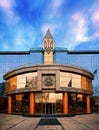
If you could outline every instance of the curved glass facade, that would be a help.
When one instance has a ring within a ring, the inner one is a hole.
[[[79,66],[84,68],[92,72],[93,74],[94,72],[95,77],[93,81],[93,87],[94,95],[99,95],[99,77],[98,79],[99,75],[98,68],[99,68],[99,52],[97,52],[98,54],[96,54],[93,52],[90,54],[84,54],[84,52],[80,54],[77,54],[75,50],[73,54],[69,52],[68,54],[68,51],[66,49],[64,50],[61,49],[59,50],[56,49],[54,53],[54,64],[69,64]],[[2,86],[4,86],[4,84],[3,75],[9,71],[22,66],[34,64],[42,64],[44,62],[42,48],[38,50],[37,49],[37,53],[36,50],[33,50],[27,53],[23,52],[25,53],[20,54],[17,52],[12,53],[10,52],[0,53],[0,84],[1,82],[0,89],[0,95],[2,95],[4,91],[2,90]]]
[[[63,93],[57,93],[51,92],[47,93],[43,92],[45,93],[35,93],[35,114],[63,114]],[[85,113],[87,112],[86,109],[86,95],[84,94],[69,93],[68,98],[69,98],[68,107],[69,113],[73,113],[77,114],[81,113]],[[27,113],[28,115],[29,111],[29,95],[28,93],[24,93],[24,94],[13,95],[12,98],[12,113]]]

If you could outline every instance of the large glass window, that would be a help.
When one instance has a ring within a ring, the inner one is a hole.
[[[68,55],[62,52],[57,52],[59,53],[55,53],[54,58],[55,56],[54,61],[54,63],[59,64],[64,64],[68,63],[68,58],[67,60],[68,57],[66,56]]]
[[[72,85],[72,74],[71,73],[61,72],[60,73],[60,86],[63,87],[71,87]],[[71,81],[71,85],[70,83]]]
[[[0,82],[1,82],[5,81],[3,79],[3,75],[7,73],[7,72],[17,68],[17,67],[28,64],[29,60],[28,62],[29,57],[28,59],[29,55],[27,54],[4,54],[0,55]]]
[[[63,111],[62,104],[63,106],[62,102],[63,98],[62,93],[36,93],[35,96],[35,112],[38,113],[48,114],[59,113],[63,113]]]
[[[73,93],[69,93],[69,113],[85,113],[86,111],[86,95]]]
[[[81,88],[81,76],[77,74],[75,74],[64,72],[60,72],[60,86],[64,87],[68,87]]]
[[[19,113],[17,114],[22,113],[29,113],[29,94],[27,93],[22,94],[12,95],[12,112],[15,113]]]
[[[31,51],[29,59],[29,64],[43,64],[43,53],[40,51],[34,51],[36,52]]]

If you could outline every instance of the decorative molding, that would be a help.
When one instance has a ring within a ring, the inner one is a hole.
[[[92,94],[94,92],[90,91],[81,89],[68,87],[60,87],[61,91],[64,92],[72,92],[77,93],[88,94]]]

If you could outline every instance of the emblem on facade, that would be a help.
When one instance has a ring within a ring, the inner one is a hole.
[[[44,50],[49,54],[52,50],[53,52],[53,40],[49,41],[49,40],[45,41],[44,42]]]
[[[53,85],[54,83],[53,79],[51,78],[53,77],[47,76],[44,81],[44,85],[49,87]]]

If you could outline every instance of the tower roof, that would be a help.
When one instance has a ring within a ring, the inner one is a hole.
[[[51,37],[49,38],[53,38],[51,33],[49,29],[48,29],[45,36],[47,38]]]

